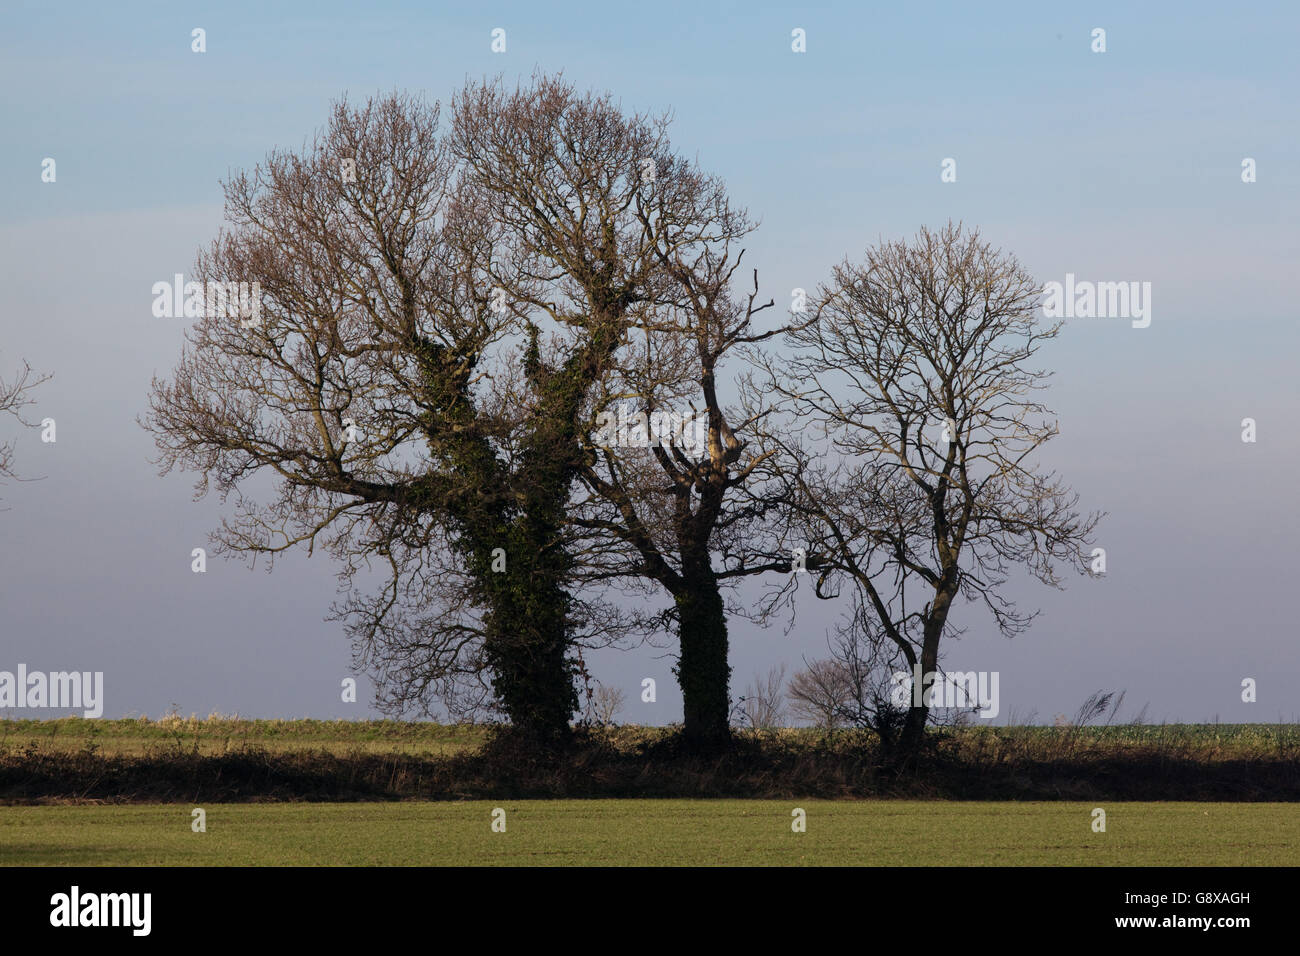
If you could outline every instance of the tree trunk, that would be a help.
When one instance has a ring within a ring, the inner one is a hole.
[[[571,737],[570,719],[577,703],[572,670],[567,658],[568,643],[563,626],[554,621],[548,622],[543,615],[526,624],[516,618],[513,628],[503,620],[493,625],[485,643],[485,653],[493,672],[494,689],[515,732],[529,744],[545,750],[563,746]]]
[[[731,740],[729,722],[730,708],[728,648],[728,635],[724,603],[716,580],[709,570],[699,570],[684,576],[684,586],[675,597],[679,616],[679,662],[676,672],[684,701],[684,739],[690,750],[709,751],[724,748]]]
[[[891,762],[896,770],[915,769],[924,744],[929,708],[925,701],[930,689],[923,682],[919,699],[915,691]],[[936,596],[925,618],[920,666],[922,682],[927,675],[934,674],[937,680],[939,643],[953,595],[945,592]]]
[[[529,745],[545,750],[563,747],[571,738],[570,719],[578,703],[573,664],[570,660],[569,597],[566,587],[568,557],[562,548],[547,545],[556,535],[553,525],[525,519],[516,545],[507,549],[507,569],[480,575],[489,587],[484,651],[492,673],[495,692],[516,733]]]
[[[912,697],[896,747],[891,755],[891,762],[896,770],[915,769],[923,746],[929,708],[926,702],[928,688],[922,683],[919,699],[914,685]],[[926,674],[936,673],[937,665],[937,641],[931,643],[927,638],[924,643],[920,660],[922,682]],[[917,680],[914,672],[913,681]]]

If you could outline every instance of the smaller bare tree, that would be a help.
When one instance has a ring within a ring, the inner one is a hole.
[[[772,730],[782,726],[785,714],[785,696],[784,692],[786,668],[784,664],[769,669],[766,677],[756,673],[754,678],[739,701],[739,714],[742,725],[756,731]]]
[[[846,619],[835,626],[830,659],[845,679],[847,694],[839,715],[846,725],[873,732],[879,740],[883,751],[891,754],[906,720],[908,707],[894,700],[893,674],[906,668],[906,662],[898,648],[887,639],[858,595],[852,595],[853,608]]]
[[[792,522],[812,554],[826,557],[814,584],[818,597],[834,598],[843,584],[855,592],[855,638],[888,663],[901,656],[906,674],[937,675],[943,651],[960,632],[952,612],[959,601],[984,606],[1001,633],[1011,638],[1027,630],[1037,612],[1020,609],[1007,592],[1011,577],[1022,572],[1049,586],[1062,587],[1064,570],[1088,573],[1087,557],[1100,515],[1080,512],[1078,495],[1036,457],[1059,430],[1050,410],[1036,399],[1051,373],[1036,366],[1038,350],[1058,335],[1063,323],[1038,314],[1042,287],[1013,257],[952,222],[937,231],[922,228],[913,241],[884,242],[867,250],[863,263],[843,262],[818,292],[813,320],[788,333],[789,356],[762,386],[787,401],[799,432],[772,431],[764,440],[783,462]],[[880,734],[897,768],[915,765],[931,720],[929,704],[919,695],[911,700],[894,745],[891,725]],[[815,455],[802,445],[806,433],[823,435],[833,452]],[[871,703],[876,714],[894,714]]]
[[[812,664],[834,671],[844,683],[836,714],[839,724],[869,731],[877,736],[883,756],[895,754],[910,709],[910,684],[900,684],[900,678],[909,674],[906,660],[898,648],[886,636],[872,615],[855,594],[853,610],[834,628],[829,659]],[[937,728],[951,728],[967,725],[970,716],[977,708],[972,706],[927,710],[927,723]]]
[[[593,722],[607,728],[615,725],[617,716],[623,709],[627,696],[622,688],[612,687],[598,682],[590,700],[590,711]]]
[[[790,679],[787,693],[793,714],[811,722],[816,726],[827,731],[834,730],[845,724],[845,714],[854,696],[854,687],[847,667],[840,661],[832,659],[812,661]]]

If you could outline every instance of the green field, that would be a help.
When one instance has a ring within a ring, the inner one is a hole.
[[[207,805],[207,833],[192,833],[190,804],[145,804],[121,806],[50,805],[0,807],[0,865],[22,865],[1048,865],[1300,865],[1300,808],[1294,804],[1156,803],[1106,803],[1107,833],[1092,832],[1092,803],[891,801],[594,800],[459,802],[220,804]],[[791,832],[792,808],[806,810],[807,831]],[[506,812],[504,834],[491,831],[492,810],[500,805]]]
[[[942,739],[930,771],[902,792],[874,776],[860,737],[803,729],[737,734],[742,745],[732,756],[695,760],[647,749],[670,737],[672,728],[615,727],[553,765],[478,754],[490,735],[484,726],[385,721],[253,720],[217,715],[204,719],[170,714],[158,719],[0,721],[0,851],[0,865],[1198,865],[1300,865],[1300,727],[1293,725],[1026,726],[961,728]],[[191,832],[191,809],[206,809],[207,833]],[[807,811],[807,832],[791,832],[791,810]],[[1107,810],[1107,832],[1092,831],[1093,808]],[[506,833],[491,831],[492,810],[506,810]]]

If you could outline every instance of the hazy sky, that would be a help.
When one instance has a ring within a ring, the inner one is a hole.
[[[561,70],[579,86],[611,90],[628,109],[674,110],[673,143],[721,177],[763,225],[749,248],[765,294],[787,303],[792,287],[814,287],[845,254],[955,218],[976,226],[1043,280],[1150,281],[1153,321],[1139,330],[1126,319],[1077,319],[1040,356],[1057,374],[1046,397],[1063,430],[1044,457],[1080,491],[1085,507],[1109,512],[1098,537],[1109,558],[1103,580],[1072,579],[1066,592],[1019,584],[1013,595],[1043,612],[1027,635],[1008,642],[974,609],[955,612],[970,629],[945,657],[949,668],[1000,671],[1001,717],[1071,713],[1092,690],[1120,689],[1153,720],[1273,721],[1300,713],[1300,664],[1290,603],[1295,577],[1299,333],[1294,288],[1300,260],[1300,139],[1295,4],[1086,4],[704,4],[488,4],[7,4],[0,16],[0,269],[0,378],[24,360],[53,375],[29,415],[57,420],[57,443],[0,421],[0,440],[18,436],[17,468],[35,481],[0,486],[0,668],[104,671],[107,716],[219,710],[254,716],[362,717],[370,710],[338,699],[351,654],[339,625],[322,621],[336,589],[329,559],[293,555],[268,575],[221,559],[193,575],[189,556],[218,522],[219,501],[191,502],[192,475],[156,476],[151,439],[137,426],[152,375],[168,375],[178,356],[186,320],[153,318],[151,284],[187,270],[222,222],[220,179],[277,148],[297,148],[327,119],[330,100],[402,89],[444,100],[469,77]],[[734,692],[766,668],[824,654],[826,629],[841,607],[803,605],[792,633],[733,623]],[[650,649],[598,656],[596,676],[628,691],[627,720],[656,723],[680,719],[680,702],[665,654]],[[644,676],[658,679],[658,703],[639,703]],[[1244,677],[1259,680],[1258,703],[1240,701]],[[1258,442],[1240,440],[1244,417],[1257,420]],[[207,53],[191,53],[193,28],[206,30]],[[806,30],[807,53],[791,52],[792,29]],[[492,54],[490,32],[505,29],[507,52]],[[41,182],[43,158],[57,161],[57,181]],[[957,182],[940,182],[944,159],[956,160]],[[1106,53],[1092,52],[1094,27],[1106,29]],[[1256,160],[1257,182],[1242,183],[1245,157]]]

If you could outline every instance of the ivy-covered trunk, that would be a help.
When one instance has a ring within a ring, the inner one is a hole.
[[[532,575],[537,569],[517,566],[518,581],[504,575],[500,587],[492,596],[492,606],[487,616],[487,632],[484,648],[497,697],[516,732],[529,743],[545,749],[561,746],[571,737],[570,719],[578,703],[573,670],[569,661],[568,596],[558,577],[549,576],[540,581]],[[521,563],[527,563],[527,557],[515,555]]]
[[[705,565],[688,568],[683,576],[683,586],[675,597],[679,620],[679,663],[676,671],[684,702],[684,738],[688,747],[698,750],[719,749],[730,741],[730,702],[727,624],[723,599],[711,570]]]
[[[621,308],[598,309],[590,328],[590,339],[558,369],[542,368],[535,328],[525,352],[524,367],[538,400],[514,480],[516,496],[500,534],[479,535],[478,560],[482,566],[488,555],[504,552],[505,570],[479,569],[479,579],[485,582],[488,609],[485,651],[497,697],[516,731],[529,742],[545,749],[562,745],[571,738],[570,720],[578,704],[573,660],[569,593],[574,561],[563,541],[569,491],[583,460],[578,424],[586,394],[621,341]]]

